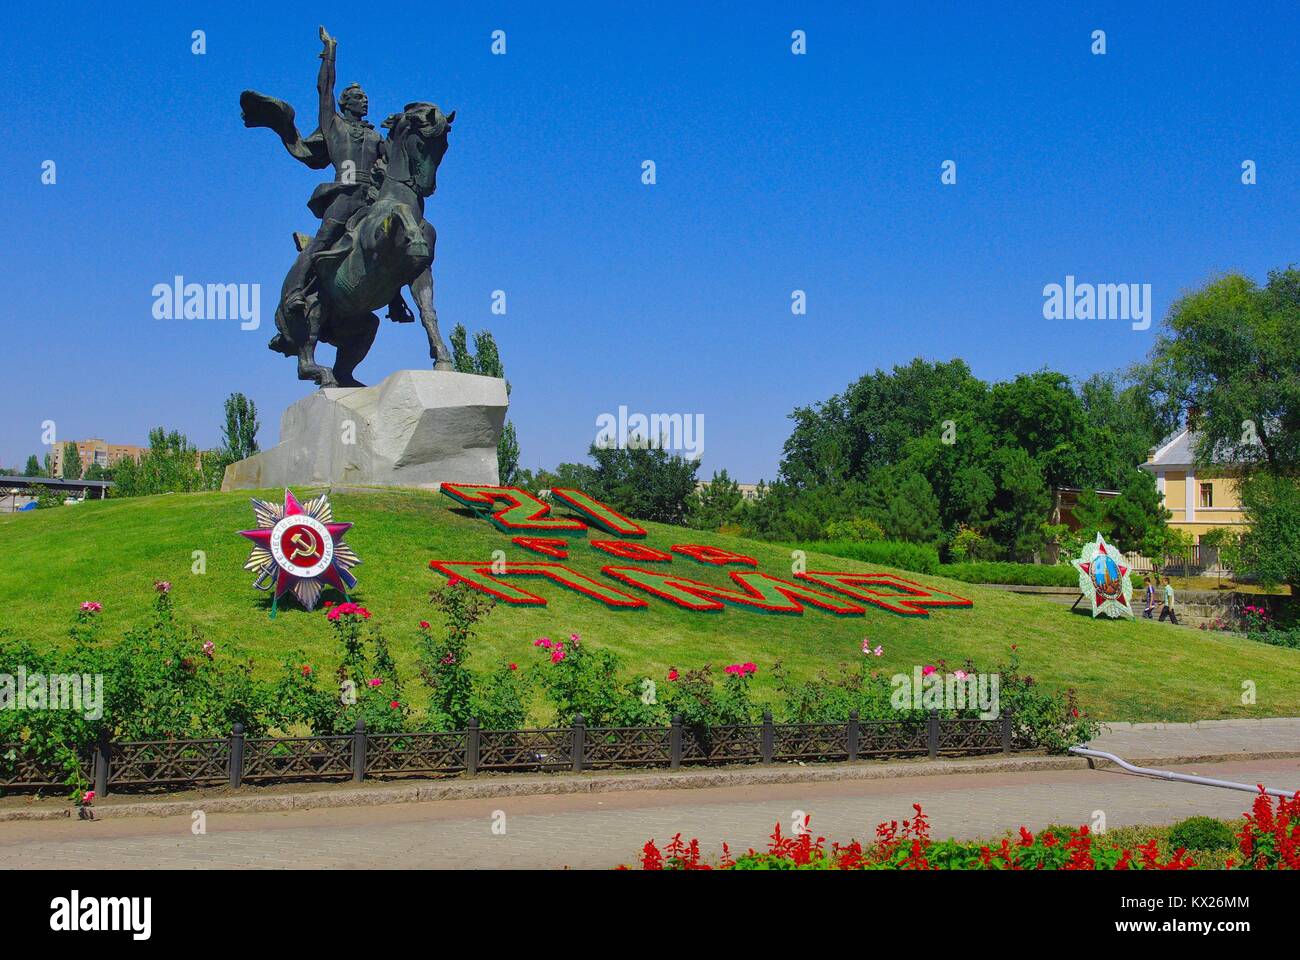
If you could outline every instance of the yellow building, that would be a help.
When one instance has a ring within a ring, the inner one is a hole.
[[[129,456],[138,463],[147,451],[147,447],[119,444],[108,444],[103,439],[93,438],[74,442],[82,468],[83,475],[93,462],[104,468],[109,468]],[[64,443],[55,443],[52,449],[52,472],[55,477],[63,477],[63,465]]]
[[[1199,544],[1201,536],[1212,529],[1224,527],[1243,528],[1246,522],[1241,509],[1235,472],[1231,464],[1216,465],[1212,468],[1196,467],[1194,455],[1195,434],[1185,427],[1161,446],[1153,449],[1148,460],[1141,468],[1154,474],[1158,490],[1172,516],[1168,522],[1171,527],[1188,532]]]

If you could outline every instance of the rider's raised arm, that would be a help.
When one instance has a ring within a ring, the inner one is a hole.
[[[328,132],[336,116],[334,98],[335,74],[335,54],[337,42],[327,32],[322,25],[318,31],[324,47],[320,55],[321,64],[318,76],[319,112],[319,126],[322,133]]]

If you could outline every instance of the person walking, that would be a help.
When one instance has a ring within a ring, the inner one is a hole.
[[[1163,579],[1164,583],[1163,592],[1163,606],[1159,618],[1162,623],[1167,617],[1173,625],[1179,625],[1174,606],[1174,592],[1169,577],[1165,576]]]
[[[1144,618],[1149,619],[1154,619],[1154,611],[1156,604],[1156,590],[1150,575],[1144,575],[1143,580],[1145,600],[1143,614]]]

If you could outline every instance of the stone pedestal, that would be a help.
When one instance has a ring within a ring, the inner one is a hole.
[[[395,372],[374,387],[326,388],[291,405],[281,419],[280,444],[227,467],[223,480],[222,491],[305,485],[382,485],[435,487],[443,481],[485,484],[498,484],[497,447],[508,404],[504,380],[449,371],[411,370]]]

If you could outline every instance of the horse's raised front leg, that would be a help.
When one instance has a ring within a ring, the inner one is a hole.
[[[426,268],[409,286],[418,308],[421,320],[429,340],[430,356],[434,361],[434,370],[453,370],[450,351],[440,332],[436,312],[433,301],[433,282],[431,268]]]
[[[314,354],[322,326],[322,320],[320,303],[317,299],[309,304],[307,316],[307,335],[298,347],[298,378],[302,380],[312,380],[322,388],[338,386],[333,371],[316,362]]]

